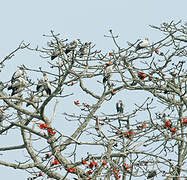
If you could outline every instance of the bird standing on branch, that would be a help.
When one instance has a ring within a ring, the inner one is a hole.
[[[38,82],[38,84],[36,88],[36,92],[42,92],[42,96],[43,95],[43,91],[45,91],[47,95],[51,95],[51,85],[49,81],[48,80],[46,73],[43,73],[43,79],[40,79]]]
[[[77,40],[73,40],[75,41],[71,42],[65,50],[65,54],[67,54],[72,51],[75,50],[75,49],[78,45],[79,41]]]
[[[146,48],[149,44],[149,39],[148,38],[144,38],[146,39],[142,41],[137,45],[136,50],[137,51],[141,49]]]
[[[19,68],[13,75],[11,79],[11,83],[12,83],[18,78],[24,75],[25,73],[24,68],[23,67],[19,67]]]
[[[103,84],[105,84],[107,80],[108,81],[109,80],[113,71],[113,65],[111,61],[109,61],[109,62],[105,64],[105,69],[104,73]]]
[[[80,58],[81,58],[86,54],[88,53],[89,47],[89,43],[87,42],[83,45],[82,45],[79,51],[80,53]]]
[[[117,113],[123,113],[124,111],[124,105],[122,101],[123,100],[119,100],[116,104],[116,107]]]
[[[12,90],[11,96],[12,96],[20,92],[25,88],[23,87],[27,87],[26,86],[25,80],[21,77],[17,78],[16,78],[11,85],[11,86],[8,87],[8,90]]]

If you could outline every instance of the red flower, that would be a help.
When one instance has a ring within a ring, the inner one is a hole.
[[[111,52],[110,51],[109,56],[113,56],[113,53]]]
[[[146,74],[145,74],[141,72],[137,72],[139,79],[144,80],[146,78]]]
[[[118,179],[122,176],[121,175],[115,174],[115,178]]]
[[[44,136],[47,136],[45,132],[43,132]]]
[[[51,162],[51,166],[58,165],[59,165],[59,163],[57,159],[55,158],[54,157],[54,161]]]
[[[151,81],[152,80],[152,76],[150,75],[148,75],[149,80]]]
[[[130,169],[130,166],[128,164],[124,163],[124,166],[126,170]]]
[[[66,168],[67,171],[71,173],[75,173],[75,169],[73,168]]]
[[[111,92],[112,95],[115,95],[116,93],[113,89]]]
[[[89,108],[89,104],[85,103],[83,103],[84,106],[88,108]]]
[[[87,166],[91,169],[92,169],[94,165],[93,165],[91,161],[90,164]]]
[[[165,128],[167,128],[171,127],[171,122],[170,121],[166,121],[164,125]]]
[[[46,159],[50,158],[51,155],[48,153],[46,153],[45,156]]]
[[[98,164],[98,162],[93,161],[91,162],[90,163],[88,167],[91,169],[95,166],[99,165]]]
[[[187,125],[187,119],[184,119],[182,123],[183,125]]]
[[[90,74],[89,75],[90,78],[94,76],[94,74],[92,73]]]
[[[116,174],[120,171],[115,169],[114,168],[113,173],[114,173]]]
[[[90,169],[88,172],[87,170],[87,174],[90,175],[93,173]]]
[[[117,147],[119,145],[116,143],[115,142],[114,147]]]
[[[53,129],[49,128],[47,130],[50,135],[55,135],[56,133]]]
[[[124,135],[125,136],[134,136],[134,132],[132,131],[127,131],[129,132],[125,132]]]
[[[40,123],[39,126],[40,124],[39,128],[44,130],[48,128],[49,126],[48,125],[44,123]]]
[[[42,172],[40,172],[38,176],[43,176]]]
[[[103,159],[102,165],[105,166],[107,165],[107,162],[104,160]]]
[[[95,166],[99,165],[97,164],[99,163],[94,161],[91,163]]]
[[[72,82],[71,85],[72,86],[77,83]]]
[[[173,136],[176,132],[176,128],[172,127],[171,129],[170,127],[170,130],[172,133]]]
[[[74,102],[75,105],[79,105],[79,103],[80,105],[79,100],[75,101]]]
[[[142,128],[146,128],[146,123],[145,121],[142,125]]]
[[[159,50],[157,49],[155,49],[155,53],[158,54],[159,54]]]
[[[119,129],[116,133],[117,135],[118,133],[118,135],[122,133]]]
[[[82,160],[82,164],[86,164],[88,163],[84,160]]]

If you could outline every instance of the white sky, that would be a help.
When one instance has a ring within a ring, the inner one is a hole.
[[[57,33],[61,33],[63,38],[67,38],[71,40],[79,38],[83,41],[91,41],[95,43],[97,48],[105,51],[109,51],[115,48],[110,40],[103,36],[108,33],[108,29],[112,29],[115,34],[120,36],[119,41],[120,45],[125,47],[127,41],[134,41],[140,38],[150,37],[150,41],[155,41],[159,36],[154,29],[154,31],[147,25],[158,25],[164,22],[183,20],[183,22],[186,22],[187,13],[186,9],[187,5],[187,0],[180,0],[176,1],[172,0],[159,0],[155,1],[151,0],[91,0],[29,0],[3,0],[0,5],[0,20],[1,24],[0,29],[0,57],[1,59],[7,55],[11,51],[18,46],[21,41],[30,42],[33,47],[46,45],[46,39],[41,35],[45,34],[49,34],[50,30],[53,30]],[[20,52],[15,58],[15,61],[11,60],[3,71],[0,80],[5,76],[9,80],[17,65],[25,63],[32,64],[39,66],[41,62],[37,57],[31,55],[25,58]],[[24,172],[18,171],[11,169],[0,167],[1,179],[12,179],[16,180],[25,179],[29,176]]]

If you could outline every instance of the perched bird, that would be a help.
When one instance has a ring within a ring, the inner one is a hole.
[[[44,81],[44,89],[47,95],[51,95],[51,86],[50,82],[46,81],[45,83]]]
[[[51,56],[51,60],[55,59],[59,54],[60,56],[60,51],[59,50],[55,50],[55,52],[54,50]]]
[[[25,80],[21,77],[17,78],[16,78],[11,85],[11,86],[8,87],[8,90],[12,90],[11,96],[12,96],[22,91],[26,85]]]
[[[67,54],[72,51],[75,50],[75,49],[78,45],[79,41],[77,40],[75,40],[69,44],[65,50],[65,54]]]
[[[103,84],[105,84],[107,80],[108,81],[109,80],[113,71],[113,65],[111,61],[105,64],[104,78],[103,79]]]
[[[144,38],[146,39],[142,41],[137,45],[136,50],[137,51],[141,49],[146,48],[149,44],[149,39],[148,38]]]
[[[47,95],[51,95],[51,85],[49,81],[48,80],[46,73],[43,74],[43,79],[40,79],[38,82],[38,86],[37,84],[36,91],[38,92],[42,92],[42,94],[44,90],[45,91]]]
[[[80,58],[81,58],[86,54],[88,53],[89,47],[89,43],[86,42],[84,45],[83,44],[79,51],[80,53]]]
[[[116,104],[116,107],[117,113],[123,113],[124,109],[124,105],[122,101],[123,100],[119,100]]]
[[[19,68],[13,75],[11,79],[11,83],[12,83],[18,78],[24,75],[25,73],[24,68],[23,67],[19,67]]]
[[[51,60],[52,60],[59,56],[61,53],[65,51],[66,46],[64,44],[60,43],[58,46],[58,49],[57,46],[53,52],[52,51]]]
[[[147,179],[149,179],[157,175],[156,171],[154,170],[150,171],[149,171]]]

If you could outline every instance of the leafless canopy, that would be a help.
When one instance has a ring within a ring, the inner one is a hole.
[[[71,42],[66,39],[61,39],[62,35],[52,32],[45,36],[47,40],[47,46],[42,48],[34,47],[23,42],[0,62],[2,70],[8,62],[13,61],[17,52],[26,50],[39,53],[38,61],[47,62],[48,67],[40,67],[33,69],[26,64],[20,66],[24,71],[20,76],[25,82],[19,81],[17,77],[7,82],[1,79],[0,88],[0,136],[1,142],[7,142],[13,132],[16,136],[14,144],[1,146],[0,165],[27,171],[28,179],[47,178],[62,180],[75,179],[106,179],[123,179],[162,178],[178,180],[184,178],[187,173],[187,116],[186,112],[187,106],[187,89],[186,85],[187,79],[186,63],[187,53],[187,26],[180,23],[170,22],[172,23],[164,23],[159,26],[151,26],[153,31],[159,31],[162,38],[154,43],[149,36],[150,42],[148,46],[136,51],[136,47],[140,41],[128,42],[123,48],[118,45],[118,37],[110,30],[106,38],[110,38],[114,43],[114,50],[105,54],[92,42],[83,42],[79,39]],[[111,113],[103,108],[105,103],[110,103],[109,109],[113,108],[115,112],[116,101],[113,99],[123,92],[141,92],[143,101],[134,104],[133,109],[127,111],[129,100],[119,97],[124,102],[124,113]],[[12,152],[23,152],[24,156],[20,160],[16,157],[5,160],[4,156]],[[87,97],[87,102],[75,98],[77,93]],[[63,112],[64,106],[69,106],[69,111]],[[66,126],[72,123],[72,129],[68,131]],[[32,77],[39,77],[38,81]],[[12,95],[7,88],[13,91]],[[61,108],[60,102],[64,103]],[[58,108],[62,109],[59,114]],[[108,71],[109,66],[113,68]],[[102,82],[105,77],[105,83]],[[72,112],[76,109],[76,113]]]

